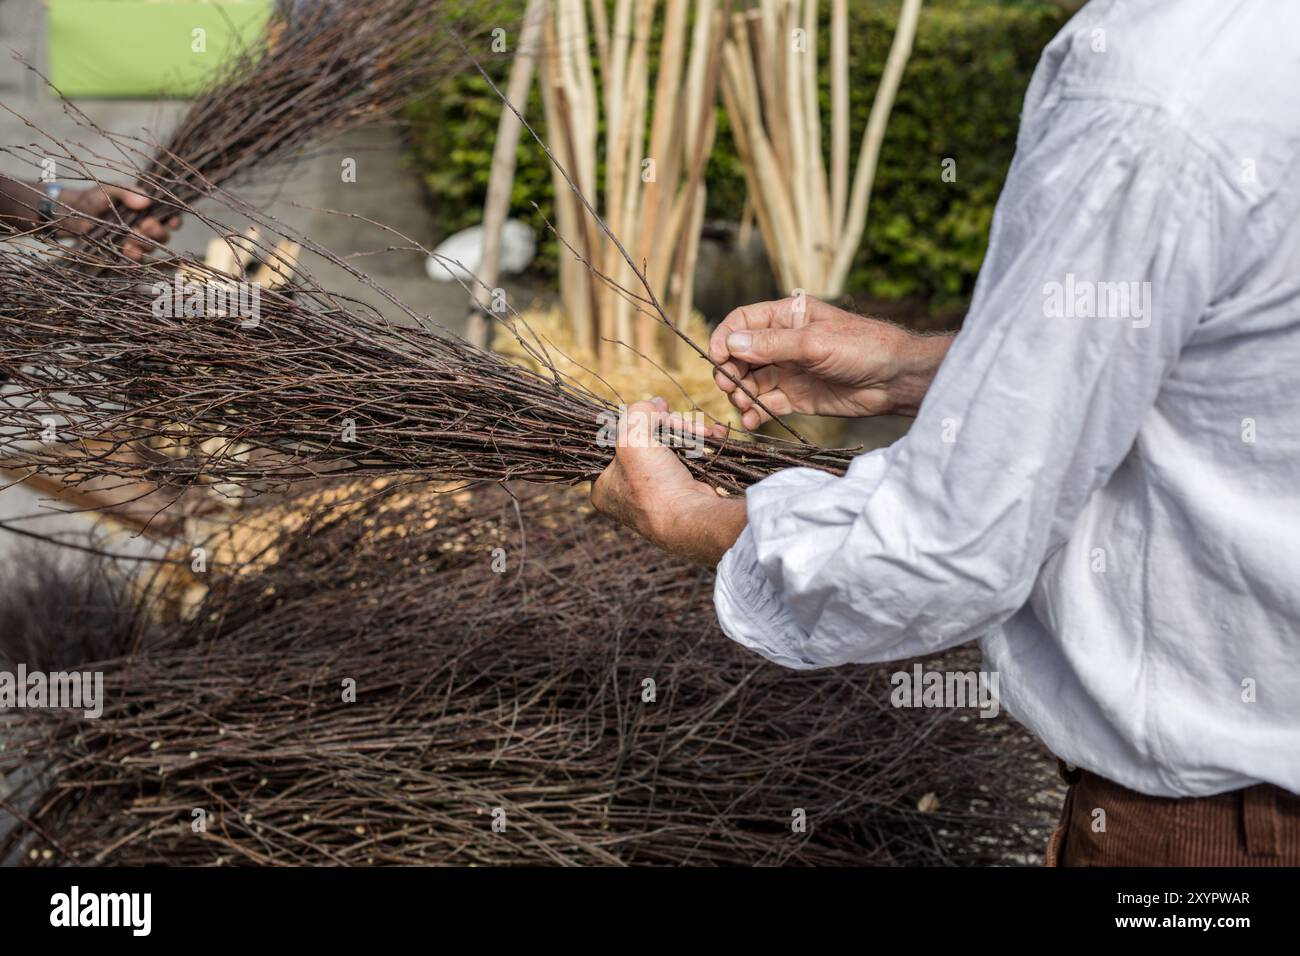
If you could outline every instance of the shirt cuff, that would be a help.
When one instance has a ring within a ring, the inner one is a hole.
[[[724,554],[717,571],[714,597],[715,609],[722,629],[729,638],[775,663],[791,669],[811,669],[822,665],[808,659],[801,650],[807,637],[773,588],[758,560],[752,529],[747,526],[731,549]]]

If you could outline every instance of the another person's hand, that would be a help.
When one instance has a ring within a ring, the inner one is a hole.
[[[143,210],[151,204],[147,197],[119,186],[93,185],[84,189],[65,189],[59,198],[60,205],[68,207],[74,213],[58,221],[59,234],[73,236],[85,234],[96,224],[92,220],[108,218],[115,207],[132,211]],[[140,239],[127,239],[122,246],[122,253],[133,260],[141,259],[146,252],[169,241],[171,233],[181,225],[180,216],[174,215],[162,221],[153,216],[146,217],[133,228]]]
[[[747,521],[743,499],[721,497],[708,485],[695,479],[673,450],[661,444],[657,437],[660,422],[675,430],[688,427],[678,416],[673,416],[662,398],[631,404],[619,422],[616,458],[593,484],[591,498],[597,510],[627,526],[664,549],[698,563],[714,566],[740,535]]]
[[[884,414],[915,415],[953,336],[921,336],[886,322],[855,315],[810,297],[758,303],[732,311],[710,337],[709,357],[734,376],[775,415],[799,413],[843,417],[866,417]],[[772,417],[726,375],[715,371],[715,381],[741,413],[744,426],[752,431]]]

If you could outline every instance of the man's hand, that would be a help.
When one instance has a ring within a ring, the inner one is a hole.
[[[619,422],[616,458],[593,484],[591,499],[597,510],[631,528],[661,548],[698,563],[714,566],[739,536],[747,521],[744,500],[720,497],[710,486],[694,479],[674,451],[658,442],[659,427],[678,429],[689,428],[680,417],[669,413],[665,400],[657,398],[631,405]]]
[[[710,339],[709,357],[733,375],[774,414],[804,413],[841,417],[866,417],[884,414],[915,415],[953,336],[921,336],[893,325],[846,312],[810,297],[753,304],[731,312],[717,328]],[[752,431],[771,417],[723,373],[715,371],[715,381],[741,413],[744,426]]]
[[[83,235],[96,224],[91,220],[107,218],[115,207],[133,211],[143,210],[151,204],[147,197],[118,186],[94,185],[84,189],[67,189],[60,197],[60,204],[72,210],[73,214],[58,221],[58,232],[62,235]],[[149,250],[168,241],[173,230],[179,228],[181,220],[177,214],[163,222],[152,216],[144,218],[134,229],[140,239],[127,239],[122,246],[123,255],[138,261]]]

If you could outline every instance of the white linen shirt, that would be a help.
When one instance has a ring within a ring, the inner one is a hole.
[[[747,529],[719,565],[714,603],[729,637],[784,666],[804,668],[901,659],[979,639],[987,670],[998,672],[1002,704],[1062,758],[1141,792],[1164,796],[1205,795],[1267,781],[1300,793],[1300,101],[1300,3],[1265,0],[1093,0],[1046,48],[1026,96],[1015,158],[999,201],[971,309],[907,436],[888,448],[859,456],[842,479],[809,469],[784,470],[749,489]]]

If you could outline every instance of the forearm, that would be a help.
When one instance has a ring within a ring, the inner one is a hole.
[[[0,174],[0,226],[13,230],[26,230],[39,223],[40,219],[38,209],[40,198],[38,188]]]
[[[665,512],[646,536],[659,546],[693,562],[708,567],[714,567],[734,544],[746,525],[747,517],[744,498],[717,498],[710,500],[709,496],[702,496],[697,500],[680,504]]]
[[[894,414],[910,417],[915,417],[928,390],[955,338],[955,333],[931,334],[913,334],[906,335],[901,341],[897,360],[900,372],[890,386]]]

